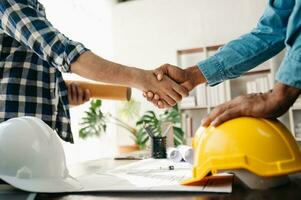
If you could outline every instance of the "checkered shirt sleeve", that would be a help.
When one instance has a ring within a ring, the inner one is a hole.
[[[43,6],[36,0],[0,0],[0,122],[16,117],[25,116],[34,116],[40,118],[52,128],[64,141],[73,142],[73,137],[71,132],[69,108],[67,88],[62,76],[62,72],[70,72],[70,64],[74,62],[80,55],[88,50],[82,44],[69,39],[52,26],[46,17]]]
[[[31,4],[28,2],[35,2],[28,0],[1,0],[0,8],[1,28],[5,33],[32,50],[44,60],[48,62],[53,66],[57,67],[61,72],[70,72],[70,64],[77,59],[79,55],[87,50],[81,43],[75,42],[69,39],[55,28],[52,25],[46,18],[42,4]]]

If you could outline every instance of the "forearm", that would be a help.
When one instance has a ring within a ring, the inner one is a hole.
[[[71,64],[71,72],[92,80],[98,81],[106,83],[117,84],[129,86],[141,89],[141,85],[139,85],[138,80],[138,75],[141,69],[134,68],[126,66],[106,60],[96,55],[90,51],[87,51],[80,56],[75,62]]]
[[[203,74],[203,73],[199,68],[198,66],[191,66],[193,67],[189,67],[185,69],[186,75],[188,77],[184,77],[188,80],[191,80],[192,88],[193,88],[200,84],[204,83],[208,82],[207,81],[204,75]]]
[[[274,107],[278,107],[277,111],[278,112],[273,114],[277,116],[277,117],[282,115],[283,114],[288,110],[290,106],[292,106],[300,94],[301,90],[298,88],[297,88],[283,84],[284,83],[276,83],[273,90],[269,93],[267,93],[269,102],[272,105],[274,105]]]

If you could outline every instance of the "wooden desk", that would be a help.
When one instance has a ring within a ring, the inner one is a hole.
[[[226,200],[230,199],[237,200],[267,200],[271,199],[276,200],[301,200],[301,174],[291,176],[291,182],[289,185],[275,189],[262,191],[250,190],[243,187],[239,185],[234,185],[232,194],[227,194],[201,193],[197,194],[193,193],[153,193],[149,192],[137,193],[101,193],[59,194],[38,194],[36,199],[61,200],[69,200],[74,199],[78,200],[82,199],[93,200],[97,199],[114,200],[120,200],[118,199],[127,200],[137,199],[150,200],[158,199],[183,200],[181,199],[190,200]],[[82,175],[90,173],[100,169],[100,167],[103,169],[111,169],[114,167],[122,165],[127,164],[134,161],[115,161],[111,159],[103,159],[99,160],[91,161],[74,166],[70,168],[70,172],[74,175]]]

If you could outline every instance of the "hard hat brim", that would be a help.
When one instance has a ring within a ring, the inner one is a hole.
[[[206,179],[204,178],[192,178],[185,180],[181,182],[181,185],[194,186],[199,185]]]
[[[222,174],[218,174],[202,177],[204,178],[192,178],[185,180],[181,182],[181,185],[189,186],[193,186],[206,185],[207,182],[211,180],[215,180],[215,182],[224,183],[229,181],[229,179],[233,179],[233,174],[229,173],[220,173]]]
[[[22,179],[14,177],[2,175],[1,174],[0,178],[12,186],[22,190],[30,192],[49,193],[71,192],[73,192],[80,191],[83,187],[76,179],[70,176],[62,179]]]

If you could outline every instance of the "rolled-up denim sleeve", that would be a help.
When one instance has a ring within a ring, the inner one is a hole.
[[[239,38],[228,43],[217,51],[218,52],[212,56],[198,63],[198,66],[204,75],[209,85],[213,86],[225,80],[238,77],[245,72],[253,68],[272,57],[281,51],[285,46],[286,31],[289,17],[294,6],[294,0],[270,0],[264,13],[257,25],[250,33],[243,35]]]
[[[57,30],[52,25],[40,11],[35,7],[31,5],[25,0],[0,0],[0,28],[7,34],[19,42],[24,46],[30,49],[43,59],[63,72],[70,72],[70,64],[76,60],[82,53],[88,50],[80,43],[71,40]]]
[[[295,87],[301,89],[301,31],[300,33],[301,27],[301,16],[300,18],[301,10],[301,0],[296,0],[296,5],[291,15],[288,23],[286,43],[287,51],[284,60],[283,60],[279,69],[276,76],[276,80],[287,85]]]
[[[301,89],[301,60],[295,57],[294,54],[296,52],[292,52],[292,50],[288,50],[284,59],[276,75],[276,80],[279,82],[283,83],[283,84],[295,87]]]

